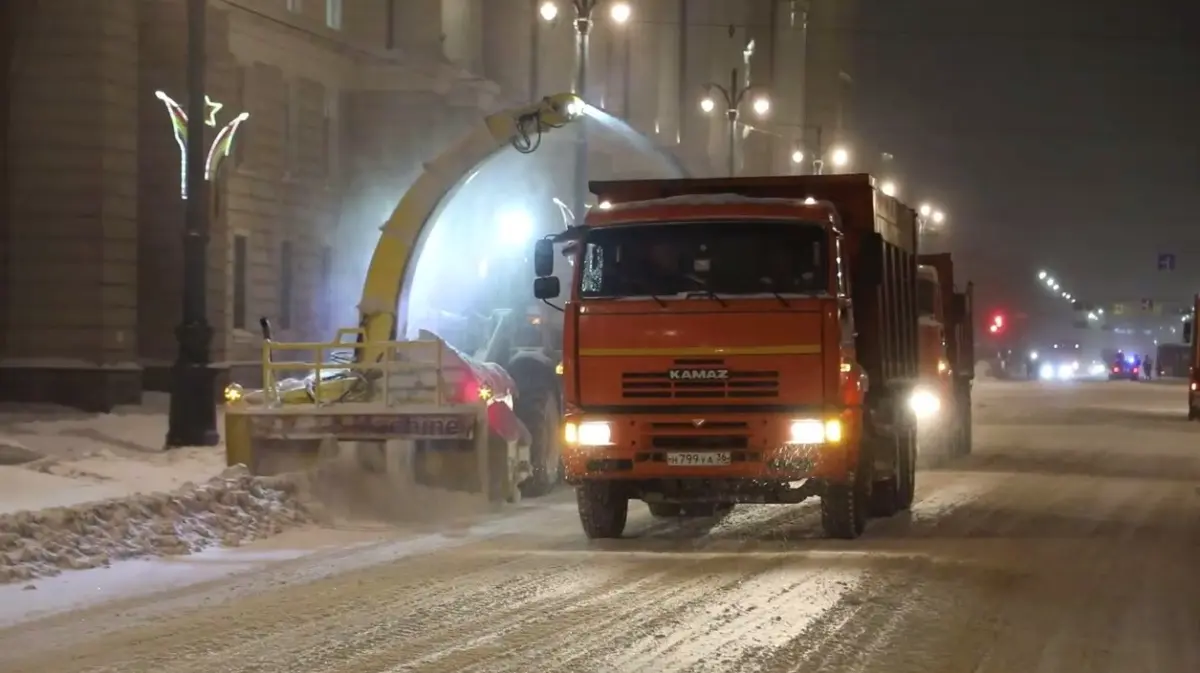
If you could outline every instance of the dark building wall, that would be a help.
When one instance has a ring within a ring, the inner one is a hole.
[[[8,291],[3,359],[0,363],[0,397],[65,402],[87,408],[105,409],[116,403],[136,400],[140,396],[136,328],[137,260],[136,227],[137,104],[135,99],[138,47],[135,0],[97,2],[68,0],[22,4],[14,21],[6,21],[17,36],[8,89],[10,93],[7,146],[9,203],[6,239]]]

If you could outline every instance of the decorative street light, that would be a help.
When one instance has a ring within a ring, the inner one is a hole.
[[[717,108],[717,101],[712,97],[713,92],[719,93],[725,106],[725,113],[729,122],[728,141],[728,170],[731,177],[736,175],[737,128],[740,116],[740,108],[747,95],[754,89],[754,85],[748,84],[744,86],[739,86],[738,68],[732,68],[728,87],[715,83],[709,83],[706,87],[709,95],[705,96],[700,103],[701,110],[706,113],[711,113]],[[767,115],[770,110],[770,100],[764,96],[758,96],[753,102],[753,111],[760,117]]]
[[[587,89],[587,67],[591,29],[593,24],[593,13],[602,0],[569,0],[574,10],[575,47],[575,66],[572,82],[572,92],[586,103],[589,99]],[[574,162],[573,213],[576,218],[582,218],[586,208],[588,190],[587,181],[587,168],[588,152],[586,124],[577,124],[578,140]],[[627,1],[611,2],[609,10],[610,18],[618,25],[628,24],[632,16],[632,7]],[[547,1],[540,4],[539,13],[543,20],[554,23],[559,15],[559,8],[555,2]]]
[[[235,137],[240,125],[250,117],[249,113],[243,111],[224,125],[217,133],[205,154],[204,167],[204,181],[213,181],[223,160],[228,157],[232,150]],[[171,120],[175,139],[181,153],[181,194],[183,199],[188,199],[187,180],[187,165],[189,130],[188,114],[179,104],[163,91],[156,91],[155,96],[164,103]],[[206,112],[203,125],[213,128],[217,126],[217,115],[224,106],[205,95],[204,102]]]
[[[936,230],[940,230],[945,223],[946,217],[944,212],[929,203],[921,203],[918,208],[918,226],[920,233],[930,233]]]
[[[183,268],[182,315],[177,331],[178,354],[173,367],[166,447],[211,446],[220,442],[216,428],[216,371],[211,367],[210,350],[213,330],[207,319],[207,251],[210,235],[206,154],[201,142],[183,142],[185,194],[186,198],[185,222],[182,228]],[[188,0],[186,7],[187,26],[186,73],[188,100],[186,115],[181,119],[172,114],[178,140],[181,121],[187,137],[196,141],[203,138],[206,126],[216,111],[205,96],[206,82],[207,0]],[[226,137],[231,141],[236,125]]]

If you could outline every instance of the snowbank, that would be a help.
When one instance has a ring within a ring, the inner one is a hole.
[[[138,557],[188,554],[215,545],[232,546],[278,534],[287,528],[314,522],[317,512],[304,504],[299,481],[293,477],[253,477],[239,465],[199,485],[188,484],[171,493],[140,494],[72,506],[0,515],[0,584],[57,574],[63,570],[102,567],[115,561]]]

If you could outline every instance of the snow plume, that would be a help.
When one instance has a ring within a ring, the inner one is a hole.
[[[175,492],[143,494],[78,505],[0,515],[0,584],[53,575],[65,570],[96,568],[127,558],[189,554],[214,545],[234,546],[280,533],[285,529],[313,522],[318,516],[301,498],[302,484],[294,477],[253,477],[243,466],[236,466],[201,484],[186,484]]]

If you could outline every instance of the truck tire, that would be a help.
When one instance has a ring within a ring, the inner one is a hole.
[[[830,484],[821,497],[822,529],[828,537],[842,539],[855,539],[863,533],[867,525],[872,483],[868,460],[860,459],[860,464],[849,484]],[[866,454],[866,450],[859,453]]]
[[[607,481],[585,481],[576,488],[577,505],[579,516],[585,535],[590,539],[608,539],[621,537],[627,522],[629,499],[620,492],[617,484]]]
[[[558,485],[562,475],[559,431],[561,415],[558,383],[552,372],[548,372],[548,377],[544,375],[523,377],[527,380],[517,381],[518,397],[514,404],[514,413],[526,428],[531,437],[530,456],[530,476],[519,485],[523,497],[538,497],[548,494]]]

